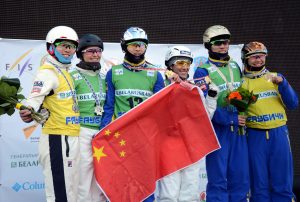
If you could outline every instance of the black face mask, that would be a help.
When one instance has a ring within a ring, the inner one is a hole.
[[[247,64],[246,67],[247,70],[250,71],[260,71],[266,66],[264,65],[263,65],[259,67],[254,67]]]
[[[209,51],[209,57],[215,60],[229,61],[230,59],[230,55],[229,57],[228,52],[226,53],[218,53],[212,52],[210,49]]]
[[[139,56],[132,55],[132,54],[127,51],[126,50],[125,56],[124,58],[129,62],[131,63],[138,64],[142,62],[145,58],[145,53]]]
[[[82,69],[96,71],[101,69],[101,64],[98,62],[89,62],[81,61],[75,66],[77,66]]]

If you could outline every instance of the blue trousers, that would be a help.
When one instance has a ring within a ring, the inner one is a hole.
[[[206,202],[246,202],[250,186],[249,178],[248,153],[247,140],[245,135],[239,135],[238,131],[238,127],[234,127],[233,132],[229,126],[226,127],[217,125],[218,126],[213,125],[215,130],[221,147],[222,148],[210,154],[206,158],[206,165],[208,181],[207,188],[207,193]]]
[[[248,137],[249,157],[250,168],[251,194],[250,202],[291,202],[294,197],[292,190],[293,186],[293,163],[288,130],[286,125],[280,127],[268,130],[263,130],[247,128]]]
[[[155,198],[153,193],[152,195],[148,197],[148,198],[143,201],[144,202],[152,202],[156,199]]]

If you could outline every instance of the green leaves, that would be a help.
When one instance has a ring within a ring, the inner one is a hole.
[[[21,88],[20,87],[20,80],[17,78],[11,78],[3,77],[2,76],[1,81],[6,83],[10,86],[13,86],[17,89]]]
[[[20,100],[24,100],[25,98],[25,96],[21,94],[17,94],[17,99]]]
[[[2,103],[4,104],[0,104],[0,107],[6,107],[10,105],[10,103]]]
[[[11,86],[7,83],[1,80],[0,81],[0,94],[1,98],[3,98],[16,97],[17,89],[15,86]]]
[[[26,107],[20,103],[20,101],[26,98],[21,94],[17,93],[21,92],[20,81],[18,78],[11,78],[1,77],[0,82],[0,115],[6,114],[10,116],[15,112],[15,108],[20,109],[27,109],[31,111],[31,117],[37,122],[41,124],[45,122],[47,119],[49,115],[49,113],[48,112],[47,116],[40,113],[34,111],[34,109]]]
[[[235,90],[230,92],[229,90],[226,98],[230,104],[236,107],[239,112],[244,112],[248,109],[249,105],[254,103],[257,101],[258,95],[254,94],[248,90],[241,87],[240,87]]]
[[[247,110],[248,106],[248,102],[246,100],[242,100],[232,99],[231,101],[230,99],[230,104],[236,107],[239,112],[243,112]]]
[[[16,104],[25,98],[22,94],[18,94],[19,91],[20,93],[20,80],[17,78],[13,78],[1,77],[0,82],[0,115],[7,114],[11,116],[15,111],[15,108]]]

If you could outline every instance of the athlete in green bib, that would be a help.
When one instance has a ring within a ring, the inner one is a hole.
[[[130,27],[125,33],[121,45],[125,55],[123,63],[117,66],[113,66],[111,70],[109,70],[106,76],[106,80],[108,89],[106,100],[104,107],[104,114],[102,119],[100,128],[104,127],[112,121],[112,117],[116,118],[122,115],[145,100],[164,87],[164,83],[161,75],[158,71],[152,70],[156,68],[147,62],[144,57],[148,44],[148,40],[145,31],[137,27]]]
[[[99,126],[103,112],[103,107],[105,96],[106,87],[104,77],[100,72],[101,67],[100,62],[103,49],[103,42],[98,36],[91,34],[86,34],[80,38],[77,52],[77,56],[81,61],[77,64],[75,68],[71,73],[75,86],[79,108],[80,116],[77,121],[80,123],[80,135],[79,137],[80,145],[79,181],[77,202],[106,202],[106,199],[104,195],[97,185],[94,175],[93,162],[92,145],[91,143],[93,136],[97,134],[99,130]]]
[[[106,80],[108,89],[104,108],[104,112],[100,127],[103,128],[112,121],[113,114],[117,118],[139,104],[164,87],[164,83],[161,74],[157,71],[153,71],[154,67],[147,62],[146,61],[144,56],[147,48],[148,42],[147,34],[143,29],[136,27],[131,27],[125,31],[121,44],[122,49],[125,54],[124,60],[121,65],[113,66],[111,70],[109,70],[106,76]],[[143,201],[150,202],[154,201],[154,195],[152,195]]]
[[[219,25],[208,27],[203,36],[204,46],[208,51],[209,57],[207,63],[201,67],[197,68],[194,75],[194,79],[197,79],[209,76],[212,82],[216,84],[219,88],[220,92],[217,102],[217,108],[212,119],[212,122],[222,149],[220,149],[206,156],[206,167],[208,180],[207,189],[207,202],[221,202],[226,201],[230,202],[247,201],[247,194],[249,191],[249,179],[248,156],[247,140],[245,135],[239,135],[238,130],[238,126],[245,126],[246,117],[238,114],[237,110],[232,106],[227,106],[225,99],[228,90],[234,90],[240,86],[241,74],[239,67],[236,62],[232,61],[228,53],[230,38],[230,33],[226,27]]]

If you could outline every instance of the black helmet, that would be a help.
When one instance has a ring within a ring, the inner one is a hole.
[[[85,34],[79,39],[79,43],[76,54],[79,59],[82,59],[82,51],[86,48],[92,46],[96,46],[102,49],[102,52],[104,49],[103,42],[97,35],[91,34]]]

